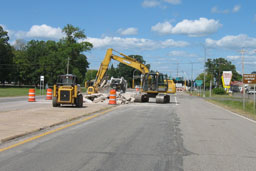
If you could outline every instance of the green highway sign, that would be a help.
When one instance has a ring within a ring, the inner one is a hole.
[[[203,83],[203,80],[195,80],[196,85],[199,87],[201,87]]]

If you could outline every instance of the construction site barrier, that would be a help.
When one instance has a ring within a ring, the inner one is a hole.
[[[52,89],[48,88],[47,91],[46,96],[46,100],[52,100]]]
[[[29,89],[29,91],[28,96],[29,94],[28,98],[28,102],[35,102],[35,89]]]
[[[109,100],[109,104],[114,105],[116,105],[116,90],[115,89],[111,89],[110,91]]]
[[[139,90],[139,86],[135,86],[136,92],[140,91]]]

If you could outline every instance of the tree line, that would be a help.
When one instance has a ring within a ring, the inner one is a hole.
[[[35,85],[39,84],[39,79],[40,75],[44,75],[45,79],[45,83],[47,83],[51,85],[55,83],[58,75],[66,74],[67,62],[69,58],[69,72],[76,75],[79,83],[84,82],[85,74],[89,66],[86,55],[83,53],[90,50],[94,47],[90,42],[82,41],[84,42],[78,42],[79,38],[80,40],[86,37],[84,31],[72,25],[68,24],[61,31],[66,35],[58,41],[48,40],[49,41],[37,40],[31,40],[27,42],[23,40],[17,40],[13,46],[8,43],[9,39],[8,32],[6,31],[0,25],[0,81],[3,85],[6,82],[14,82],[20,84],[31,85]]]
[[[76,75],[78,79],[78,83],[82,84],[85,81],[94,79],[98,70],[88,70],[89,66],[86,55],[83,53],[91,50],[94,46],[90,42],[82,41],[83,42],[77,41],[86,38],[84,31],[79,28],[69,24],[67,24],[62,30],[65,36],[57,41],[50,40],[46,41],[40,40],[31,40],[27,42],[18,39],[12,47],[9,43],[9,39],[8,32],[4,30],[2,26],[0,26],[0,80],[1,84],[13,82],[20,85],[35,85],[39,84],[39,79],[40,75],[45,75],[45,83],[51,85],[55,83],[58,75],[65,74],[68,60],[69,60],[69,73]],[[206,76],[206,88],[208,88],[210,84],[210,80],[214,81],[216,86],[221,86],[221,76],[223,71],[232,71],[233,75],[232,80],[241,80],[242,76],[236,71],[235,65],[223,58],[219,58],[215,59],[208,59],[205,65],[207,73]],[[133,76],[137,76],[141,74],[140,72],[124,64],[120,63],[115,67],[111,65],[108,70],[106,76],[109,80],[112,76],[116,78],[124,77],[127,81],[129,86],[131,88]],[[150,69],[150,65],[146,63],[142,56],[138,55],[129,55],[129,56],[146,65]],[[203,80],[204,72],[195,79]],[[139,84],[140,79],[136,79],[134,84]]]

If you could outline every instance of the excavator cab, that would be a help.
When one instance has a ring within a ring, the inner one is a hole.
[[[168,88],[168,84],[165,80],[167,79],[167,75],[162,74],[157,72],[156,73],[152,72],[150,73],[149,73],[145,75],[143,80],[142,87],[143,91],[152,92],[152,93],[159,92],[166,92]]]

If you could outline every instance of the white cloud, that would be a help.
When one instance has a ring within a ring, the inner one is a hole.
[[[256,48],[256,38],[252,37],[248,37],[248,35],[244,34],[240,34],[235,36],[233,35],[229,35],[222,38],[218,40],[209,39],[209,38],[205,40],[207,46],[210,47],[216,48],[217,47],[222,48],[233,49],[235,50],[245,48]]]
[[[145,8],[148,8],[160,6],[160,2],[156,0],[145,0],[142,2],[142,6]]]
[[[181,2],[181,0],[164,0],[165,2],[176,5],[176,4],[180,4]]]
[[[164,41],[162,41],[160,42],[160,46],[163,46],[163,48],[170,47],[184,47],[189,45],[189,43],[184,41],[176,41],[172,39],[168,39]],[[157,41],[156,43],[158,43]]]
[[[62,29],[59,27],[55,28],[47,25],[45,24],[41,24],[43,25],[33,25],[28,32],[23,31],[19,31],[15,33],[15,37],[18,38],[44,38],[55,39],[59,39],[65,36],[64,35],[62,32]]]
[[[131,38],[111,37],[105,36],[107,37],[100,38],[96,38],[88,37],[87,39],[81,40],[79,41],[87,41],[92,43],[95,49],[96,48],[104,48],[109,47],[107,48],[113,47],[121,49],[137,49],[150,50],[163,48],[174,47],[184,47],[189,45],[189,43],[184,41],[175,41],[171,39],[168,39],[164,41],[156,41],[148,39]]]
[[[211,11],[212,13],[223,14],[227,14],[231,12],[235,13],[239,11],[241,8],[241,6],[239,5],[235,5],[232,10],[228,9],[223,9],[225,10],[220,9],[216,6],[212,7]]]
[[[168,53],[168,56],[177,57],[197,57],[197,55],[185,52],[186,51],[172,51]]]
[[[44,38],[48,38],[59,39],[63,37],[65,35],[62,33],[62,29],[60,27],[56,28],[43,24],[41,25],[33,25],[29,31],[29,32],[26,33],[26,36],[29,37]]]
[[[172,32],[173,27],[169,22],[165,22],[163,23],[158,23],[150,28],[152,29],[150,30],[157,32],[161,34],[171,34]]]
[[[177,5],[181,3],[181,0],[145,0],[142,2],[142,6],[145,8],[159,7],[163,9],[167,8],[166,4],[165,6],[166,3],[174,5]],[[164,3],[165,1],[165,5]]]
[[[138,34],[138,29],[133,27],[129,27],[131,28],[123,29],[118,29],[118,31],[116,31],[122,35],[134,35]]]
[[[151,30],[157,32],[161,34],[182,34],[187,35],[193,37],[205,36],[216,32],[222,25],[217,21],[213,19],[201,18],[198,19],[200,20],[188,20],[186,19],[176,24],[177,25],[173,27],[169,22],[159,23],[151,27]]]
[[[241,7],[240,5],[236,5],[234,6],[232,11],[235,13],[239,11]]]
[[[242,56],[227,56],[227,59],[231,60],[235,60],[240,58]]]
[[[212,8],[211,11],[213,13],[225,14],[229,13],[229,10],[227,9],[221,10],[217,8],[219,7],[216,6]]]
[[[255,55],[256,53],[256,49],[251,49],[253,50],[249,50],[248,49],[247,54],[251,55]]]

